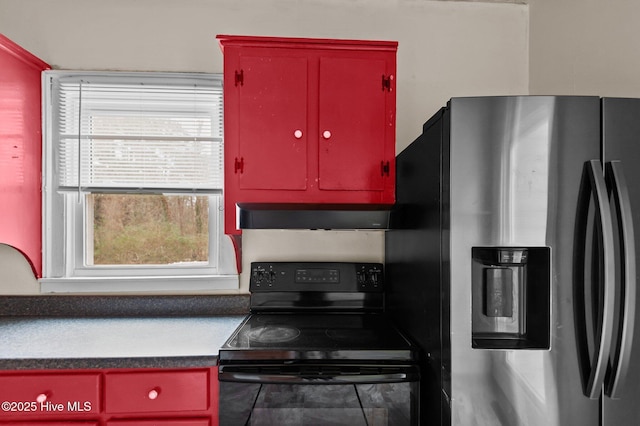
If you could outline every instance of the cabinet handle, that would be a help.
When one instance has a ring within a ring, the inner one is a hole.
[[[154,400],[158,398],[160,391],[160,390],[156,388],[157,389],[153,389],[148,392],[148,397],[150,400]]]
[[[42,393],[36,396],[36,402],[40,403],[44,403],[48,398],[48,394],[46,393]]]
[[[302,130],[301,130],[298,129],[294,131],[294,136],[297,140],[298,139],[302,138],[303,134]]]
[[[329,130],[325,130],[326,131],[323,131],[322,136],[324,139],[328,139],[327,140],[331,138],[331,132]]]

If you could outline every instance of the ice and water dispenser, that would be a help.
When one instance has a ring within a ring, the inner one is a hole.
[[[550,341],[550,249],[546,247],[472,247],[472,347],[480,349],[549,349]]]

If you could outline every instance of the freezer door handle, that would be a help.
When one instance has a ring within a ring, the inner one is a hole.
[[[574,305],[576,320],[576,332],[583,383],[583,393],[591,399],[598,399],[602,393],[609,360],[613,330],[615,291],[615,262],[613,228],[609,203],[602,165],[599,160],[589,160],[585,165],[578,206],[576,252],[597,249],[600,259],[594,262],[587,262],[584,257],[577,256],[576,266],[584,271],[590,270],[592,263],[601,265],[594,277],[590,272],[581,276],[577,275],[574,285],[575,292]],[[599,242],[591,241],[591,245],[586,243],[593,230],[589,231],[590,226],[595,227],[600,238]],[[595,217],[591,220],[590,200],[593,200]],[[589,191],[585,190],[588,185]]]
[[[619,304],[616,304],[617,333],[612,343],[611,354],[611,368],[606,379],[605,393],[613,399],[619,398],[622,391],[631,361],[631,351],[634,331],[636,291],[636,265],[635,240],[631,207],[628,189],[621,161],[613,161],[606,164],[606,179],[611,196],[615,202],[616,218],[620,236],[619,243],[620,258],[622,262],[619,284]]]

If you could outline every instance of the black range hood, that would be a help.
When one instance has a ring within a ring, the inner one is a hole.
[[[245,208],[239,206],[239,225],[241,229],[365,229],[388,229],[390,210],[349,210],[327,209],[313,209],[309,210],[266,208]]]

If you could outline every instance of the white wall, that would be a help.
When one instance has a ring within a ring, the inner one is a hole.
[[[603,96],[640,97],[640,3],[636,0],[530,0],[530,94],[598,95]]]
[[[65,0],[0,0],[0,32],[7,36],[56,68],[64,69],[222,72],[222,56],[215,39],[215,34],[229,34],[390,40],[399,40],[397,87],[397,152],[401,150],[419,135],[423,123],[452,96],[526,94],[528,90],[528,48],[529,16],[528,6],[522,4],[412,0]],[[382,232],[343,231],[337,232],[254,231],[246,233],[243,241],[245,271],[249,262],[274,258],[297,260],[384,260],[384,238]],[[37,281],[22,269],[7,268],[14,258],[0,249],[0,294],[17,293],[38,293]],[[241,281],[242,291],[246,291],[248,278],[245,273]]]

